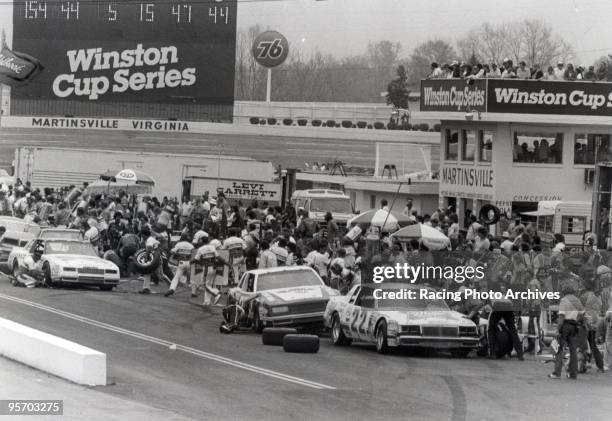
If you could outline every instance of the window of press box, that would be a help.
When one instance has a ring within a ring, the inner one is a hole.
[[[462,161],[466,161],[473,162],[475,157],[476,147],[476,131],[472,130],[462,130],[462,138],[461,157]]]
[[[612,161],[612,147],[609,134],[576,134],[574,144],[574,164],[593,165],[597,162],[608,161]]]
[[[479,162],[492,162],[493,135],[493,133],[489,131],[480,131],[479,140]]]
[[[458,158],[459,135],[459,131],[455,130],[448,129],[446,130],[445,147],[445,160],[457,160]]]
[[[586,217],[570,216],[562,216],[562,234],[583,234],[585,231],[586,221]]]
[[[563,133],[531,132],[515,132],[513,140],[513,162],[518,163],[533,163],[558,164],[562,164],[563,146]]]

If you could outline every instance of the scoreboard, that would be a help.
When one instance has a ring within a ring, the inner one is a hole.
[[[12,114],[28,114],[28,110],[41,109],[32,103],[44,101],[51,114],[64,114],[81,115],[88,114],[107,115],[118,110],[107,105],[118,103],[125,112],[147,118],[147,110],[163,108],[163,104],[173,104],[175,110],[181,107],[196,107],[219,110],[229,110],[233,107],[235,63],[237,0],[158,0],[142,1],[134,0],[114,1],[92,0],[70,1],[46,0],[15,1],[13,12],[13,50],[28,54],[40,60],[45,70],[27,86],[13,89],[12,100],[16,108]],[[180,115],[173,115],[179,119],[187,119]]]

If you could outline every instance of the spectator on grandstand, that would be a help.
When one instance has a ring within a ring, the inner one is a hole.
[[[441,78],[443,75],[442,69],[440,67],[437,62],[432,62],[431,65],[431,72],[429,76],[427,77],[428,79],[432,78],[434,79]]]
[[[518,68],[516,70],[516,77],[520,79],[530,79],[531,77],[531,70],[526,66],[526,62],[524,61],[520,61],[519,64]]]
[[[561,61],[560,60],[557,64],[557,66],[554,70],[555,80],[564,80],[565,76],[565,70],[564,63]]]
[[[492,78],[501,78],[502,74],[497,64],[498,63],[493,62],[492,64],[491,62],[491,67],[490,71],[487,75],[487,77]]]
[[[503,65],[503,69],[504,69],[501,76],[503,78],[515,78],[516,74],[514,70],[513,64],[511,60],[505,59]]]
[[[548,66],[547,70],[546,71],[543,75],[542,80],[548,80],[546,81],[556,80],[555,70],[554,70],[553,66]]]
[[[571,81],[573,81],[577,79],[577,73],[573,66],[573,64],[569,63],[568,63],[566,68],[564,72],[564,80]]]
[[[597,80],[597,77],[595,71],[595,67],[591,65],[592,66],[588,66],[588,68],[583,74],[583,80],[588,81],[593,81]]]

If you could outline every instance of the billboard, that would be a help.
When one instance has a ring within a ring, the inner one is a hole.
[[[603,82],[559,81],[512,79],[430,79],[421,81],[421,96],[420,101],[421,111],[463,112],[474,111],[497,113],[602,116],[612,116],[612,84]]]
[[[549,81],[506,79],[489,79],[488,84],[488,112],[503,113],[555,114],[568,115],[612,116],[612,84],[608,83],[566,81]]]
[[[68,114],[83,115],[78,109],[100,116],[126,108],[110,108],[107,104],[172,104],[195,107],[225,107],[231,113],[233,106],[237,0],[198,1],[194,0],[122,1],[25,1],[14,5],[13,48],[38,58],[46,69],[28,86],[12,90],[13,103],[21,101],[47,101],[61,110],[61,104],[78,112]],[[135,113],[131,116],[147,116],[145,107],[144,114]],[[82,103],[84,107],[73,107]]]
[[[433,79],[421,81],[421,86],[420,111],[443,111],[466,112],[471,110],[482,111],[486,110],[486,80],[475,80],[467,81],[460,79]]]

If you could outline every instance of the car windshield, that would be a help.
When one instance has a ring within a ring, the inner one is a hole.
[[[43,230],[40,234],[39,238],[44,239],[68,239],[81,240],[83,239],[80,231],[76,230]]]
[[[25,222],[9,220],[0,219],[0,226],[4,226],[7,231],[22,232],[28,232],[36,236],[40,231],[40,227],[36,225],[29,224]]]
[[[83,242],[45,242],[45,254],[72,254],[89,256],[93,256],[97,257],[97,255],[91,244]]]
[[[259,275],[257,283],[257,291],[263,291],[267,290],[285,288],[305,286],[321,286],[322,282],[318,276],[311,270],[304,270],[302,271],[273,272]]]
[[[310,211],[317,212],[325,212],[329,211],[333,213],[351,213],[352,211],[350,200],[346,198],[339,199],[325,198],[320,198],[316,199],[312,199],[310,209]]]

